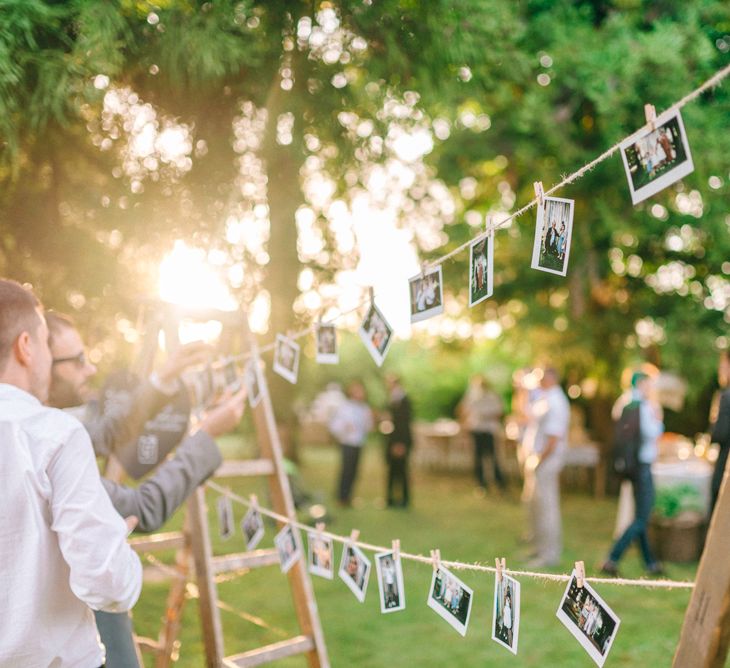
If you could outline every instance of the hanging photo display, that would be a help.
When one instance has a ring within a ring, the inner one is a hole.
[[[393,338],[393,331],[383,315],[373,302],[371,304],[367,313],[359,329],[358,333],[365,346],[378,366],[382,366],[384,360]]]
[[[573,220],[574,200],[552,197],[544,197],[542,204],[537,205],[537,216],[531,268],[564,276],[566,275],[570,250]]]
[[[247,390],[249,404],[253,409],[258,405],[262,397],[260,375],[259,377],[258,365],[255,359],[251,358],[247,363],[244,372],[244,378]]]
[[[234,514],[230,497],[226,495],[223,495],[218,498],[217,505],[217,509],[219,532],[221,539],[226,540],[230,538],[234,533],[235,529],[234,520]]]
[[[572,574],[562,598],[556,614],[558,618],[578,641],[598,666],[603,666],[611,648],[620,624],[620,620],[612,610],[588,583],[584,582],[582,587],[578,587],[576,570]]]
[[[514,654],[517,654],[520,614],[520,582],[503,573],[501,578],[495,573],[495,585],[493,617],[492,639],[509,650]]]
[[[447,569],[443,565],[434,570],[427,605],[463,636],[466,636],[472,605],[473,591]]]
[[[493,258],[494,232],[492,231],[485,237],[475,240],[470,246],[469,281],[469,306],[473,307],[493,295]]]
[[[280,566],[282,573],[287,573],[302,555],[302,552],[299,541],[292,525],[288,524],[275,535],[274,542],[279,556]]]
[[[621,143],[620,151],[627,177],[633,205],[648,198],[691,173],[694,169],[688,141],[680,112],[676,110],[666,112],[658,116],[654,122],[654,130],[644,127]]]
[[[376,569],[379,587],[381,613],[389,613],[404,610],[406,605],[402,567],[400,558],[391,551],[384,553],[375,554]]]
[[[296,342],[278,333],[276,337],[273,370],[282,377],[291,383],[296,384],[297,380],[299,363],[300,347]]]
[[[264,533],[264,525],[262,516],[259,510],[255,507],[251,507],[246,514],[241,522],[241,526],[247,549],[252,550],[257,546],[263,537]]]
[[[334,548],[332,539],[317,531],[310,531],[308,534],[308,569],[310,573],[332,580],[334,577]]]
[[[338,574],[355,596],[360,603],[365,600],[371,567],[371,563],[362,551],[356,546],[350,543],[346,543],[343,548]]]
[[[444,309],[443,294],[442,267],[438,266],[409,279],[409,291],[411,323],[418,322],[442,313]]]
[[[339,364],[339,356],[337,348],[337,334],[335,326],[331,324],[318,323],[315,330],[316,344],[316,362],[320,364]]]

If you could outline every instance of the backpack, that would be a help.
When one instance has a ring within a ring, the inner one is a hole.
[[[632,401],[624,407],[620,417],[615,424],[613,448],[613,469],[618,476],[624,479],[632,479],[637,473],[639,461],[638,456],[641,445],[640,402]]]

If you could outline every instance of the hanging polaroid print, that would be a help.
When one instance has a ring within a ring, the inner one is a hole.
[[[217,504],[217,508],[219,532],[221,539],[226,540],[230,538],[234,533],[234,516],[231,499],[227,495],[223,495],[218,498]]]
[[[393,337],[393,331],[383,315],[377,307],[372,302],[358,332],[361,339],[369,352],[378,366],[382,366],[384,360]]]
[[[337,335],[335,326],[331,324],[326,324],[318,323],[316,327],[316,362],[320,364],[339,364],[339,356],[337,348]]]
[[[332,539],[317,531],[310,531],[308,534],[308,569],[310,573],[332,580],[334,576],[334,548]]]
[[[493,295],[493,256],[494,232],[492,231],[485,237],[475,240],[470,246],[469,306],[472,307]]]
[[[653,131],[646,126],[620,144],[620,150],[627,177],[632,199],[634,205],[648,198],[689,174],[694,170],[690,149],[680,113],[676,110],[663,113],[656,118]]]
[[[251,507],[244,517],[241,523],[242,530],[246,544],[247,550],[253,550],[259,543],[263,537],[264,533],[264,525],[261,513],[257,508]]]
[[[429,607],[445,620],[464,637],[466,635],[472,606],[473,591],[443,566],[434,571],[427,603]]]
[[[520,582],[504,574],[501,578],[495,573],[495,586],[492,639],[509,650],[516,655],[517,653],[520,617]]]
[[[599,667],[604,665],[621,622],[618,617],[588,583],[584,582],[582,587],[578,587],[577,580],[577,575],[574,569],[556,614],[560,620],[577,640]]]
[[[439,266],[409,279],[409,288],[411,323],[418,322],[442,313],[444,309],[443,301],[442,268]]]
[[[566,276],[571,242],[574,204],[574,200],[550,197],[545,197],[542,205],[537,206],[537,216],[531,268]]]
[[[280,566],[282,573],[287,573],[294,565],[301,556],[302,552],[297,536],[292,525],[288,524],[276,534],[274,541],[280,560]]]
[[[292,384],[296,384],[297,380],[300,350],[300,346],[292,340],[278,333],[276,337],[273,370]]]
[[[359,602],[363,602],[365,600],[371,567],[371,564],[363,552],[356,546],[348,543],[344,545],[343,551],[338,573],[339,576],[353,593]]]
[[[406,605],[401,559],[390,552],[376,554],[375,558],[380,597],[381,613],[387,613],[404,610]]]
[[[258,365],[255,359],[250,359],[246,365],[244,372],[244,376],[246,385],[249,404],[252,409],[258,405],[262,397],[260,378],[258,370]]]

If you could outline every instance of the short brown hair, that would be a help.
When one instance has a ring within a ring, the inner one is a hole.
[[[4,370],[12,348],[18,336],[25,331],[35,334],[40,323],[37,310],[41,305],[31,290],[12,280],[0,278],[0,371]]]
[[[45,317],[49,332],[49,344],[53,343],[55,337],[59,335],[64,329],[76,329],[76,325],[73,319],[68,315],[52,310],[45,311]]]

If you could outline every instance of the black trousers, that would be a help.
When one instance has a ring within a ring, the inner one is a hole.
[[[388,466],[387,495],[387,501],[388,505],[400,505],[404,507],[408,506],[409,502],[408,458],[408,455],[401,457],[394,457],[390,456],[387,458]],[[395,493],[398,489],[398,494]]]
[[[357,474],[361,450],[361,447],[341,444],[342,456],[342,463],[338,496],[339,500],[344,503],[349,503],[352,496],[352,491]]]
[[[723,479],[728,457],[728,453],[730,452],[730,447],[721,447],[719,453],[717,461],[716,461],[713,475],[711,489],[711,499],[710,516],[714,510],[714,509]]]
[[[493,434],[488,432],[472,432],[475,449],[475,476],[478,484],[483,487],[487,487],[484,475],[483,462],[486,457],[490,457],[493,464],[494,479],[500,488],[505,488],[505,480],[496,457]]]

